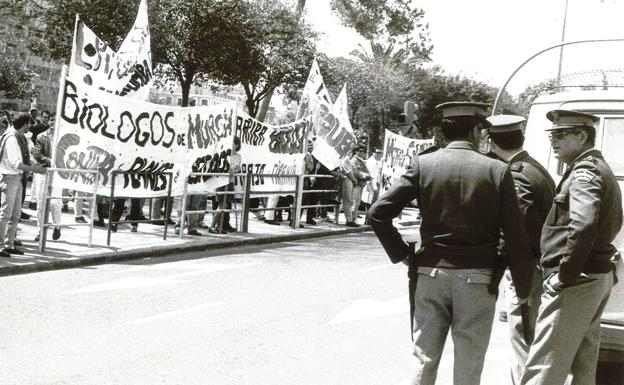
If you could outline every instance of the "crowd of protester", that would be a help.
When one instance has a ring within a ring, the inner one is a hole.
[[[130,222],[130,232],[137,232],[139,223],[149,223],[153,225],[174,225],[175,234],[184,231],[191,236],[203,236],[203,229],[212,234],[224,234],[238,231],[240,227],[239,215],[234,209],[241,201],[242,194],[235,194],[234,180],[216,190],[216,194],[196,194],[187,196],[186,211],[204,211],[213,213],[209,217],[202,213],[191,213],[185,217],[184,230],[180,230],[182,197],[162,197],[150,199],[136,198],[127,199],[122,197],[114,199],[109,213],[110,198],[98,195],[95,200],[95,215],[90,219],[86,207],[88,193],[57,188],[48,192],[50,196],[63,198],[48,200],[48,218],[44,220],[46,180],[46,168],[50,167],[54,140],[54,123],[50,111],[38,111],[34,108],[28,113],[12,114],[6,111],[0,111],[0,171],[2,175],[0,211],[0,238],[4,248],[0,250],[0,257],[8,257],[12,254],[24,254],[19,248],[23,243],[17,238],[17,224],[22,220],[30,220],[31,216],[21,209],[25,207],[36,212],[35,221],[38,227],[45,221],[53,224],[52,240],[61,239],[61,213],[68,213],[73,210],[75,224],[86,224],[92,221],[95,228],[106,228],[106,220],[110,221],[111,231],[117,232],[119,222]],[[366,147],[359,146],[341,160],[340,167],[330,170],[312,155],[312,143],[309,144],[305,157],[305,175],[303,184],[302,205],[306,207],[300,211],[299,227],[316,225],[320,222],[339,222],[340,211],[344,212],[345,226],[358,227],[364,222],[358,220],[366,215],[362,212],[374,202],[379,193],[381,150],[375,150],[370,158],[366,158]],[[271,225],[280,225],[285,220],[294,225],[294,195],[269,195],[268,197],[251,199],[252,212],[257,219]],[[231,157],[231,173],[240,172],[240,143],[235,141],[235,147]],[[32,241],[40,241],[38,234]],[[207,210],[209,200],[212,210]]]

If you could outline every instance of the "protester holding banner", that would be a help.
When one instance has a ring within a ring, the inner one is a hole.
[[[36,163],[44,167],[51,167],[51,158],[53,138],[53,127],[51,126],[37,136],[35,146],[31,151],[33,157]],[[37,221],[39,226],[45,222],[44,214],[45,204],[44,198],[46,190],[48,187],[45,183],[46,179],[44,174],[35,174],[33,178],[31,193],[32,200],[32,190],[37,193],[36,199],[37,211]],[[61,201],[58,199],[51,199],[48,206],[52,216],[53,223],[58,224],[61,222]],[[61,236],[61,230],[60,226],[55,226],[52,235],[52,240],[58,240]],[[61,195],[63,189],[57,189],[61,192],[51,194],[56,196]],[[34,241],[39,241],[39,235],[37,235]],[[45,110],[42,114],[42,119],[46,112]],[[48,177],[53,178],[53,173]]]
[[[354,221],[357,221],[359,208],[362,199],[363,187],[372,179],[363,158],[366,150],[365,147],[360,146],[355,148],[353,151],[353,156],[351,160],[354,166],[354,175],[358,182],[353,186],[352,195],[352,199],[353,203],[352,208],[352,216]]]
[[[213,217],[213,220],[209,232],[214,233],[236,232],[238,230],[230,225],[230,211],[220,211],[223,210],[230,210],[232,207],[232,203],[235,197],[231,194],[218,194],[217,198],[219,210]],[[239,137],[235,135],[233,151],[230,157],[229,183],[225,186],[221,188],[217,188],[217,191],[228,192],[234,191],[234,185],[236,178],[233,174],[240,173],[241,171],[241,157],[240,153],[241,147],[241,142]]]
[[[15,238],[20,217],[22,200],[22,187],[21,176],[24,171],[39,173],[45,173],[45,167],[38,165],[30,165],[29,152],[24,151],[20,142],[25,141],[24,133],[31,127],[32,121],[30,115],[22,114],[12,122],[14,126],[7,129],[0,139],[0,174],[2,174],[2,180],[0,212],[0,242],[4,245],[4,249],[0,252],[0,257],[8,257],[12,254],[21,255],[25,252],[15,248]]]
[[[355,222],[355,218],[353,216],[353,187],[357,185],[358,181],[354,174],[356,171],[355,166],[350,157],[346,156],[341,159],[340,164],[341,171],[345,176],[341,183],[341,193],[343,210],[346,222],[345,225],[349,227],[359,227],[360,225]]]
[[[362,198],[362,202],[369,205],[375,202],[378,196],[379,192],[381,173],[381,160],[382,154],[381,150],[377,149],[373,151],[373,155],[366,161],[366,166],[369,171],[371,178],[367,183],[363,191]]]

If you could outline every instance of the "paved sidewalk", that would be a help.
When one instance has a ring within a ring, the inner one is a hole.
[[[345,226],[342,213],[340,219],[342,224],[323,222],[316,225],[308,225],[304,223],[304,228],[292,229],[285,220],[280,226],[267,224],[251,216],[249,223],[249,233],[230,233],[223,235],[209,234],[207,230],[200,230],[203,236],[190,236],[185,234],[182,239],[174,234],[174,225],[169,225],[167,239],[163,240],[164,227],[140,222],[137,233],[130,232],[130,224],[120,224],[117,233],[111,233],[111,246],[106,245],[107,229],[94,227],[93,232],[92,247],[87,247],[89,226],[73,226],[75,217],[72,211],[62,214],[62,223],[70,226],[61,228],[61,238],[57,241],[52,241],[52,231],[48,230],[46,247],[43,253],[38,251],[39,245],[34,239],[38,233],[35,217],[35,211],[24,208],[23,211],[31,215],[31,219],[19,222],[18,239],[23,242],[23,246],[17,247],[26,253],[20,256],[15,255],[10,258],[0,258],[0,276],[83,266],[124,260],[162,256],[185,252],[257,244],[281,242],[334,235],[361,232],[370,230],[370,226],[363,226],[355,228]],[[415,217],[413,212],[403,218],[402,223],[407,226],[413,226]],[[364,219],[360,218],[358,223],[363,223]],[[236,225],[233,217],[231,223]]]

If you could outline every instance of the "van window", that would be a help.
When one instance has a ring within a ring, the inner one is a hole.
[[[606,160],[617,177],[624,177],[624,154],[622,150],[624,147],[624,117],[610,118],[604,118],[604,125],[602,145],[602,152]]]

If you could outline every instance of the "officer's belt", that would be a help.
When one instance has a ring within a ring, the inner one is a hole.
[[[456,248],[427,247],[425,246],[418,251],[418,266],[442,267],[455,268],[493,268],[499,265],[500,258],[495,247],[486,247]]]

